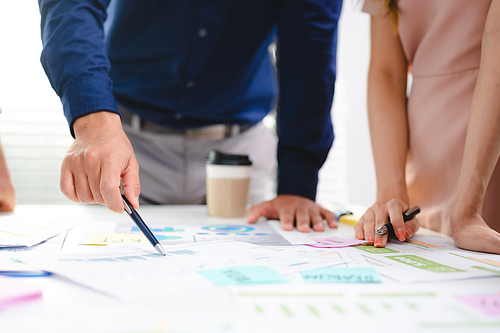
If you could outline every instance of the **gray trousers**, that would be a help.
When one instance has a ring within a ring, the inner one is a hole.
[[[141,185],[140,204],[202,204],[206,203],[205,161],[210,150],[217,149],[224,153],[243,154],[248,155],[253,163],[252,177],[250,185],[249,204],[255,204],[272,198],[276,176],[277,163],[276,159],[277,143],[277,137],[274,131],[266,127],[261,122],[242,133],[224,139],[199,139],[187,138],[183,135],[175,134],[161,134],[138,129],[124,123],[123,127],[132,145],[139,164]]]

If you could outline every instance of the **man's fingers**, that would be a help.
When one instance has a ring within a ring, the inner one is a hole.
[[[79,173],[74,176],[75,178],[75,186],[76,194],[78,198],[79,202],[86,203],[95,203],[95,201],[92,195],[89,185],[87,175],[84,173]]]
[[[289,207],[285,207],[280,211],[279,212],[279,219],[281,223],[281,225],[284,231],[285,230],[290,231],[294,229],[294,212],[292,208],[288,206]]]
[[[88,183],[93,199],[93,200],[99,204],[106,204],[102,196],[100,188],[101,174],[101,167],[99,159],[95,154],[89,152],[85,154],[84,167],[86,175],[87,175]]]
[[[251,206],[248,210],[248,223],[256,223],[258,219],[262,216],[260,212],[261,210],[261,206],[267,203],[267,202],[255,206]]]
[[[127,167],[121,176],[123,188],[123,192],[124,194],[135,209],[139,209],[139,196],[141,187],[140,185],[139,172],[139,168],[135,158],[129,162],[129,167]]]
[[[335,215],[330,211],[326,209],[322,208],[320,208],[320,214],[322,217],[322,218],[326,220],[329,227],[332,228],[337,228],[338,226],[338,224]]]
[[[267,218],[268,219],[279,219],[279,214],[274,207],[272,203],[274,201],[267,201],[254,206],[250,207],[248,211],[248,222],[251,223],[256,223],[259,218],[263,216]]]
[[[301,208],[299,208],[293,213],[295,216],[297,230],[303,232],[310,232],[310,227],[311,221],[309,213],[309,211],[305,209]]]
[[[79,202],[78,198],[76,194],[76,190],[73,173],[68,169],[65,166],[64,161],[61,169],[60,182],[60,189],[63,194],[69,199],[74,202]]]
[[[316,210],[314,209],[309,211],[309,214],[313,230],[316,231],[320,231],[320,232],[325,230],[325,226],[323,222],[323,216]]]
[[[124,209],[123,202],[121,196],[120,180],[122,171],[122,167],[119,165],[108,160],[110,163],[103,163],[101,175],[100,186],[100,191],[103,198],[108,208],[113,211],[118,213],[122,213]],[[129,198],[127,195],[127,199]]]

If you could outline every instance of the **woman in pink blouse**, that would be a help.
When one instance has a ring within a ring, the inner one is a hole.
[[[500,185],[500,166],[498,162],[500,151],[500,30],[500,0],[418,0],[366,0],[363,10],[371,14],[371,57],[368,81],[368,111],[377,182],[377,202],[368,209],[355,228],[357,238],[379,247],[386,246],[387,236],[375,235],[375,230],[390,219],[400,242],[413,236],[420,225],[452,236],[459,247],[479,251],[500,253]],[[412,205],[421,206],[422,214],[405,224],[401,214]],[[411,90],[407,96],[407,72],[413,75]]]

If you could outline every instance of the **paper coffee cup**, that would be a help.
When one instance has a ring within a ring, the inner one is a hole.
[[[231,218],[242,217],[246,215],[246,208],[248,204],[248,198],[252,167],[252,163],[247,155],[240,155],[226,154],[215,150],[211,150],[206,161],[206,176],[207,202],[208,214],[212,216]]]

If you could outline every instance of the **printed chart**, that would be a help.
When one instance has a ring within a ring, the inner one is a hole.
[[[251,226],[247,225],[229,224],[197,225],[168,226],[150,225],[150,229],[162,245],[168,245],[183,244],[212,241],[240,241],[260,245],[269,245],[273,246],[284,245],[291,245],[292,243],[278,233],[266,223],[259,223]],[[141,235],[139,229],[135,226],[123,223],[118,225],[114,232],[120,234],[132,234]],[[301,238],[306,242],[310,240],[307,237],[302,235]]]
[[[358,246],[354,248],[363,252],[363,256],[369,264],[376,268],[379,273],[394,280],[407,283],[418,282],[446,281],[451,280],[480,278],[500,275],[500,263],[497,258],[498,256],[483,254],[457,249],[452,249],[441,244],[434,239],[423,236],[417,236],[415,240],[403,243],[396,241],[387,244],[386,248],[376,248],[372,246]]]
[[[334,327],[336,332],[393,332],[398,331],[403,327],[406,332],[441,332],[445,329],[453,329],[453,332],[497,332],[500,328],[500,317],[493,317],[473,309],[469,304],[460,301],[453,297],[433,291],[395,292],[390,291],[358,293],[323,291],[318,290],[310,292],[301,291],[297,292],[242,291],[236,292],[236,296],[242,310],[246,313],[248,321],[254,324],[257,332],[259,327],[267,327],[266,332],[293,331],[323,329],[327,327]]]

